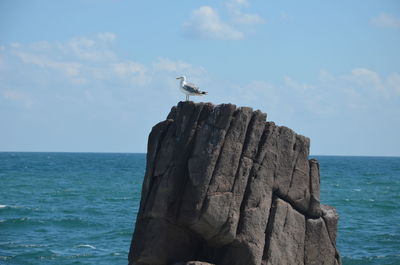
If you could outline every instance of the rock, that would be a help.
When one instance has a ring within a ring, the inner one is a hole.
[[[149,218],[136,221],[135,235],[132,241],[130,255],[135,256],[135,264],[168,264],[183,260],[190,260],[193,256],[197,255],[197,250],[202,246],[196,239],[194,234],[179,226],[162,219]]]
[[[340,264],[340,257],[336,250],[336,230],[338,218],[334,208],[320,205],[320,184],[319,165],[316,159],[308,159],[310,140],[286,127],[277,126],[272,122],[266,122],[266,114],[246,107],[239,108],[231,104],[213,105],[209,103],[180,102],[177,106],[172,108],[166,120],[154,126],[149,137],[146,172],[142,188],[142,196],[129,255],[129,265],[206,264],[231,265],[324,264]]]
[[[304,258],[305,227],[305,217],[300,213],[295,210],[287,203],[278,198],[274,201],[267,230],[268,234],[266,236],[267,240],[264,250],[263,264],[303,264]]]
[[[324,220],[321,218],[317,219],[308,219],[306,226],[305,252],[304,265],[335,265],[336,259],[336,255],[335,247],[330,240],[329,236]]]
[[[334,208],[330,206],[326,205],[321,205],[322,213],[323,211],[323,216],[322,216],[325,222],[328,232],[330,238],[333,245],[336,246],[336,239],[337,227],[339,219],[339,216]]]
[[[322,215],[320,204],[320,182],[319,167],[319,163],[316,159],[312,159],[309,161],[310,167],[310,203],[309,207],[308,212],[309,215],[315,218],[317,218]]]

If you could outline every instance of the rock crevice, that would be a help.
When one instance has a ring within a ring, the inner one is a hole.
[[[266,114],[247,107],[238,108],[231,104],[213,105],[209,103],[180,102],[168,115],[167,119],[154,126],[149,136],[146,172],[143,183],[141,202],[129,255],[129,265],[206,264],[230,265],[325,264],[340,264],[340,258],[336,249],[336,231],[338,216],[334,208],[320,205],[320,185],[319,164],[317,160],[308,158],[310,142],[308,138],[297,134],[288,128],[266,121]]]

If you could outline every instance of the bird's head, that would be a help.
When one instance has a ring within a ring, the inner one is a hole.
[[[186,77],[184,76],[182,76],[175,79],[185,81],[186,79]]]

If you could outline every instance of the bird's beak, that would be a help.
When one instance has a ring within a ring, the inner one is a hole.
[[[180,77],[179,77],[175,79],[180,79]]]

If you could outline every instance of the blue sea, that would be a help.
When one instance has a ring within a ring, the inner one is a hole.
[[[20,153],[2,152],[0,156],[0,264],[57,264],[127,264],[127,257],[140,198],[141,186],[145,169],[146,154],[85,153]],[[322,202],[336,207],[340,215],[339,229],[337,243],[344,265],[390,265],[400,264],[400,158],[376,157],[316,156],[320,160],[321,176],[321,198]]]

